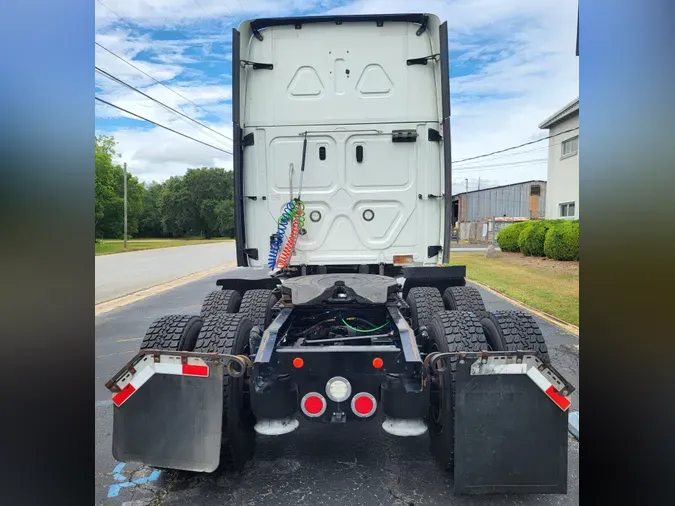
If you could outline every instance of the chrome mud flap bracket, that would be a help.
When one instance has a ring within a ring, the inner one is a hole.
[[[571,403],[570,394],[574,389],[557,371],[534,355],[518,352],[460,353],[455,380],[455,433],[454,472],[455,494],[489,494],[504,493],[527,494],[566,494],[568,477],[568,410]]]

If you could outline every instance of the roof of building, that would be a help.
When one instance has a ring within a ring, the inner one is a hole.
[[[579,96],[576,99],[569,103],[542,122],[539,126],[540,129],[549,129],[568,118],[575,114],[578,114],[579,108]]]
[[[460,195],[464,195],[470,193],[474,193],[504,188],[513,186],[517,186],[529,183],[547,183],[543,180],[528,180],[530,181],[525,181],[492,187],[484,188],[479,189],[481,190],[474,190],[467,192],[462,192],[454,194],[453,193],[453,197],[456,197]]]

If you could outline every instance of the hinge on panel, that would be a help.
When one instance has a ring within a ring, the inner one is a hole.
[[[258,30],[254,28],[253,30],[253,34],[259,41],[263,41],[263,37],[259,30]]]
[[[416,142],[417,134],[416,130],[412,129],[405,130],[396,130],[392,131],[392,142]]]
[[[420,26],[416,33],[417,36],[419,36],[426,31],[428,22],[428,16],[424,16],[423,21]]]
[[[438,245],[434,245],[432,246],[428,246],[427,252],[428,256],[428,258],[433,258],[433,257],[438,255],[442,250],[442,246]]]
[[[439,131],[429,127],[428,132],[428,140],[434,142],[441,142],[443,139]]]
[[[241,63],[242,67],[251,66],[252,66],[253,70],[265,69],[266,70],[272,70],[273,68],[273,64],[263,63],[254,62],[246,60],[241,60]]]
[[[428,60],[434,60],[435,62],[440,55],[438,52],[437,54],[433,54],[428,56],[418,58],[410,59],[407,60],[407,64],[408,66],[413,65],[427,65]]]
[[[254,145],[254,133],[252,132],[243,137],[241,143],[242,147],[245,147]]]
[[[245,198],[248,198],[250,200],[257,201],[257,196],[248,196]]]
[[[246,255],[254,260],[258,260],[259,258],[258,248],[249,248],[248,249],[244,249],[244,252]]]

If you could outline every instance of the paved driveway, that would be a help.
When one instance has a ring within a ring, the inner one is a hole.
[[[95,304],[97,304],[182,277],[232,262],[237,259],[234,241],[136,251],[95,257]]]

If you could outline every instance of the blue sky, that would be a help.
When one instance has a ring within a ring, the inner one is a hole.
[[[211,130],[204,129],[101,75],[96,74],[96,94],[107,101],[213,145],[229,150],[232,143],[220,135],[231,137],[231,29],[245,19],[274,16],[398,12],[431,12],[448,21],[451,68],[451,91],[453,155],[454,161],[508,147],[548,135],[537,127],[542,120],[578,96],[578,61],[575,55],[577,0],[416,0],[358,0],[354,1],[298,0],[96,0],[96,42],[125,59],[155,79],[169,86],[176,94],[97,46],[96,65],[162,102],[207,125]],[[116,137],[122,161],[143,181],[162,180],[196,166],[232,166],[231,156],[128,116],[107,106],[96,103],[96,130]],[[483,187],[531,179],[546,179],[546,141],[516,152],[453,165],[453,190],[463,190],[469,178],[469,189]]]

